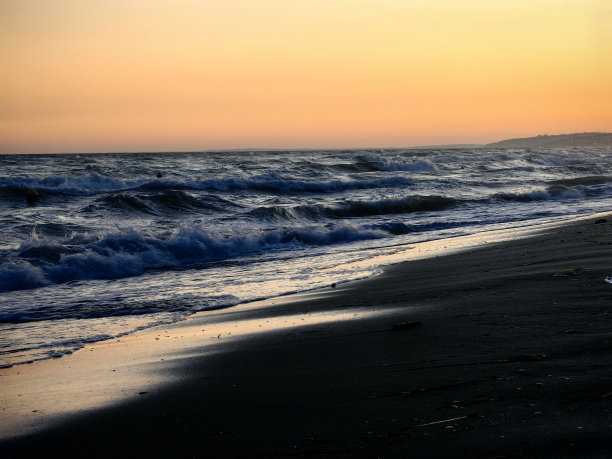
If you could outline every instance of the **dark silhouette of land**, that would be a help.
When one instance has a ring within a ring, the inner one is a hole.
[[[537,148],[552,148],[575,147],[612,147],[612,133],[606,133],[590,132],[588,133],[579,133],[556,135],[541,135],[534,137],[509,139],[487,144],[484,147],[512,148],[528,147]]]

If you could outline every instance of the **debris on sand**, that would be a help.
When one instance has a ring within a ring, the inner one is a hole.
[[[401,330],[415,327],[421,325],[421,321],[409,321],[411,322],[406,322],[392,325],[392,330]]]

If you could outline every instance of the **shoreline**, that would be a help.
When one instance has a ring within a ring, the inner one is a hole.
[[[4,445],[17,456],[60,447],[71,436],[67,456],[144,454],[195,457],[224,454],[282,457],[290,455],[399,456],[410,450],[418,457],[441,454],[483,456],[506,453],[536,456],[554,452],[565,455],[612,453],[612,381],[608,373],[612,290],[602,279],[610,273],[612,218],[603,224],[593,224],[599,213],[517,240],[487,244],[469,251],[388,265],[381,276],[341,285],[334,289],[275,298],[195,315],[176,324],[148,329],[111,342],[94,343],[68,357],[0,370]],[[73,398],[86,397],[94,409],[79,408]],[[109,440],[101,440],[96,432],[104,432]],[[393,325],[415,324],[394,330]],[[19,432],[27,435],[5,440]]]
[[[133,334],[160,327],[164,328],[178,322],[188,320],[195,315],[215,311],[222,311],[248,304],[262,302],[327,290],[331,283],[337,286],[349,283],[359,282],[382,274],[387,266],[395,264],[467,251],[491,243],[495,243],[527,237],[536,233],[565,224],[607,215],[604,213],[595,213],[588,216],[560,217],[546,223],[529,221],[522,225],[481,230],[473,233],[436,237],[380,247],[379,250],[394,248],[396,252],[384,254],[371,254],[366,258],[313,271],[313,276],[322,273],[332,273],[342,267],[346,270],[354,273],[355,277],[337,280],[330,276],[328,285],[285,291],[257,298],[240,301],[234,304],[197,311],[175,320],[150,324],[115,334],[108,333],[105,342],[124,338]],[[86,341],[80,343],[71,349],[62,350],[53,356],[41,357],[26,361],[0,362],[0,370],[19,365],[29,365],[37,362],[56,359],[71,355],[102,341]],[[377,249],[364,249],[369,252]],[[0,427],[0,439],[3,432]],[[517,225],[522,222],[513,222]]]

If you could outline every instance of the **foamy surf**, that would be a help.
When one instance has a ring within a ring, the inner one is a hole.
[[[612,155],[605,149],[460,149],[308,151],[0,156],[0,224],[0,364],[5,365],[61,356],[89,342],[180,319],[192,313],[293,292],[306,291],[373,275],[384,260],[395,259],[411,244],[507,228],[517,228],[607,211],[612,193]]]

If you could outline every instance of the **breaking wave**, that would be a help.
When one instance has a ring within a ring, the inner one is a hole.
[[[426,159],[419,159],[412,157],[395,156],[391,157],[375,155],[362,155],[357,157],[356,165],[364,170],[377,171],[386,171],[391,172],[396,171],[419,172],[433,172],[437,170],[436,165]]]
[[[210,179],[186,182],[170,181],[164,181],[148,182],[140,187],[144,189],[175,188],[214,191],[228,191],[251,190],[278,193],[297,192],[332,193],[354,189],[387,188],[412,185],[414,183],[412,179],[400,176],[374,179],[350,180],[304,180],[284,178],[277,174],[265,174],[246,178],[232,178]]]
[[[80,236],[60,242],[32,241],[15,250],[0,252],[0,256],[4,261],[0,266],[0,292],[36,288],[52,284],[91,279],[115,279],[143,274],[146,270],[176,268],[188,265],[228,259],[246,255],[299,246],[339,244],[359,240],[379,238],[389,236],[389,232],[344,222],[337,225],[317,225],[254,231],[249,234],[220,234],[195,225],[184,227],[166,239],[154,237],[135,230],[130,230],[95,238]]]
[[[589,197],[602,196],[612,192],[612,186],[608,185],[607,180],[599,184],[585,185],[579,183],[588,183],[590,182],[582,179],[570,179],[557,181],[557,184],[545,188],[525,191],[499,193],[493,196],[501,200],[523,202],[555,200],[568,200],[583,199]],[[597,181],[592,181],[591,183],[597,183]]]
[[[52,176],[40,178],[8,178],[0,179],[0,189],[11,190],[14,192],[21,192],[30,188],[48,193],[74,195],[86,195],[100,192],[117,191],[132,189],[142,185],[150,180],[143,180],[133,179],[123,180],[104,176],[95,172],[82,176]]]
[[[121,193],[109,194],[99,198],[93,203],[83,210],[85,211],[100,210],[112,210],[135,211],[153,215],[176,212],[195,211],[223,212],[241,207],[227,199],[222,198],[214,195],[207,195],[203,197],[194,195],[182,190],[164,190],[160,193],[142,194],[135,194]]]
[[[413,185],[414,181],[408,177],[398,176],[371,179],[314,180],[290,178],[285,178],[275,173],[241,178],[229,177],[209,179],[176,180],[166,179],[143,179],[123,180],[107,177],[94,172],[85,176],[74,177],[16,178],[0,179],[0,194],[22,196],[27,189],[32,188],[41,193],[52,195],[90,195],[99,193],[122,192],[132,190],[183,190],[222,191],[226,192],[244,190],[260,191],[278,193],[295,192],[332,193],[356,189],[381,188],[389,188]],[[400,168],[395,170],[404,170]]]
[[[324,218],[338,219],[385,215],[401,214],[415,212],[445,210],[461,201],[445,196],[408,196],[410,197],[384,199],[373,201],[349,200],[340,202],[334,205],[317,204],[304,206],[285,207],[281,206],[267,207],[259,207],[249,212],[250,216],[265,220],[289,220],[293,221],[305,219],[312,220],[318,220]]]

